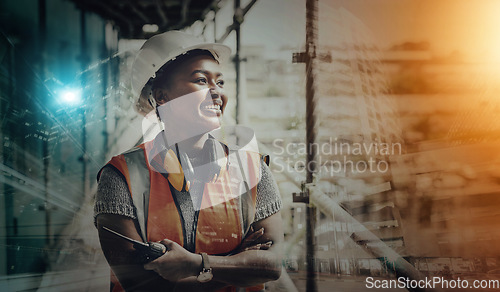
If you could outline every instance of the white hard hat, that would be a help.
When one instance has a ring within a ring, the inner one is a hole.
[[[192,35],[179,31],[169,31],[164,33],[153,36],[144,43],[139,52],[132,66],[131,79],[132,91],[135,98],[148,98],[145,96],[141,96],[141,92],[150,79],[155,77],[156,72],[164,65],[168,62],[183,54],[196,49],[208,50],[220,64],[230,58],[231,50],[228,46],[215,43],[207,43],[200,39]]]

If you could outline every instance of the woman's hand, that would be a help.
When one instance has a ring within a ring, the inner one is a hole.
[[[268,250],[272,245],[272,241],[263,242],[264,228],[262,228],[256,231],[254,231],[253,226],[252,227],[251,225],[249,234],[244,238],[241,244],[238,249],[235,250],[232,254],[240,253],[241,252],[251,250]]]
[[[164,244],[167,248],[167,252],[160,257],[144,265],[144,269],[154,271],[167,280],[172,282],[176,282],[185,278],[198,275],[199,271],[201,271],[201,265],[202,261],[200,255],[191,253],[175,242],[168,239],[164,239],[160,243]]]

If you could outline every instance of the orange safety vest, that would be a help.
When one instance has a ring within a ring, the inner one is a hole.
[[[256,193],[260,172],[261,154],[248,151],[230,151],[227,155],[231,168],[223,170],[215,183],[205,183],[198,216],[194,221],[195,229],[195,253],[205,252],[210,255],[223,255],[229,253],[237,248],[248,231],[255,215]],[[169,178],[153,168],[148,161],[148,153],[155,140],[140,145],[125,153],[114,157],[107,163],[117,169],[125,178],[135,206],[142,237],[145,241],[160,241],[167,238],[184,247],[184,234],[183,221],[171,192]],[[241,182],[234,179],[235,170],[239,172],[244,179],[247,191],[242,193]],[[112,292],[124,290],[112,274]],[[242,291],[264,291],[264,284],[246,288]],[[217,291],[231,292],[238,291],[237,287],[227,287]],[[246,169],[242,169],[239,165],[245,165]]]

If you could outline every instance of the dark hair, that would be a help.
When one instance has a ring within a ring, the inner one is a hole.
[[[188,51],[188,52],[179,56],[163,65],[156,73],[156,78],[149,81],[152,82],[152,89],[158,88],[165,85],[169,86],[172,75],[174,73],[177,71],[177,68],[190,58],[198,56],[209,56],[215,59],[210,51],[199,49]]]

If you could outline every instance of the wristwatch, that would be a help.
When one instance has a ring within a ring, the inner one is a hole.
[[[202,270],[198,276],[197,278],[198,282],[203,283],[209,282],[213,278],[212,269],[210,266],[210,265],[207,253],[202,253],[204,252],[200,253],[202,257]]]

